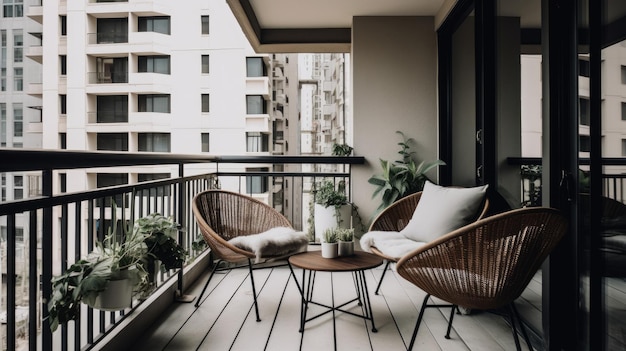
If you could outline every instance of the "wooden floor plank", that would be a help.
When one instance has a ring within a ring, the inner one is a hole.
[[[300,295],[287,267],[272,268],[254,271],[262,321],[256,323],[247,268],[236,269],[227,274],[216,275],[200,307],[196,309],[192,304],[176,304],[156,322],[153,328],[147,332],[138,344],[130,348],[134,351],[155,350],[267,350],[272,351],[295,350],[334,350],[332,314],[328,314],[308,323],[303,336],[299,331]],[[370,299],[378,332],[372,333],[370,322],[341,312],[337,313],[336,321],[338,350],[369,350],[373,351],[404,350],[409,342],[425,293],[392,271],[388,271],[381,289],[381,295],[373,295],[382,271],[381,267],[364,272],[370,291]],[[451,340],[444,339],[450,309],[427,309],[413,350],[507,350],[514,349],[513,337],[507,324],[501,316],[489,313],[455,315]],[[355,294],[352,277],[349,273],[333,273],[333,280],[336,302],[344,302]],[[331,274],[318,272],[313,300],[331,305]],[[529,313],[541,318],[535,307],[527,301],[518,301],[519,310],[527,309]],[[185,293],[198,295],[209,273]],[[351,311],[360,313],[362,309],[355,304]],[[619,287],[612,292],[614,298],[621,293]],[[322,309],[312,305],[309,314]],[[301,270],[296,269],[297,279],[301,279]],[[522,340],[523,351],[527,349]]]
[[[241,336],[240,331],[243,326],[250,320],[256,324],[256,316],[254,311],[252,289],[249,275],[246,275],[244,280],[238,286],[231,299],[224,307],[210,331],[206,339],[199,345],[199,349],[209,350],[230,350],[237,338]],[[269,268],[264,270],[255,270],[254,275],[255,282],[259,287],[266,280],[270,272]],[[269,306],[259,306],[261,320],[266,319],[271,319],[273,309]],[[212,304],[213,301],[207,301],[201,307],[205,305],[209,302]],[[243,271],[246,269],[237,269],[237,271]]]

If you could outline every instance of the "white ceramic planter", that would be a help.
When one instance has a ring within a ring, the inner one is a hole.
[[[321,245],[321,251],[322,257],[327,258],[334,258],[338,257],[338,243],[328,243],[322,242]]]
[[[337,220],[334,206],[326,207],[315,203],[314,209],[315,236],[317,242],[321,242],[321,239],[326,229],[337,228]],[[339,228],[351,228],[351,219],[352,209],[351,205],[347,204],[340,207],[339,211],[340,221]]]
[[[338,244],[338,256],[342,257],[345,256],[352,256],[354,253],[354,242],[352,241],[339,241]]]

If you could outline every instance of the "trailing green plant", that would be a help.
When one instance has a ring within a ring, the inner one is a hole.
[[[150,259],[157,259],[163,262],[164,269],[182,267],[186,254],[185,250],[170,236],[182,228],[170,218],[155,213],[134,222],[122,223],[121,228],[121,237],[117,230],[116,207],[114,202],[111,209],[111,220],[112,224],[103,240],[96,242],[95,247],[86,257],[75,262],[59,275],[52,278],[52,293],[48,300],[49,324],[53,332],[62,324],[77,318],[80,312],[80,302],[94,306],[97,296],[107,288],[109,281],[121,279],[130,279],[134,293],[143,296],[147,295],[147,290],[152,288],[148,278],[147,264]]]
[[[342,180],[338,182],[336,187],[335,184],[332,180],[325,179],[319,183],[314,194],[315,198],[315,203],[323,206],[326,208],[332,206],[339,209],[343,205],[348,204],[348,200],[345,189],[345,181]]]
[[[118,279],[127,278],[131,279],[133,286],[140,286],[147,278],[147,273],[141,263],[148,253],[147,247],[144,240],[147,235],[136,230],[132,230],[126,235],[125,240],[120,242],[117,238],[117,221],[115,217],[116,206],[112,205],[112,226],[102,242],[96,242],[95,249],[84,258],[75,262],[61,274],[52,278],[52,294],[48,300],[49,324],[52,331],[56,330],[59,325],[75,319],[79,315],[81,302],[93,305],[99,293],[105,290],[109,281]]]
[[[430,179],[425,174],[436,166],[445,165],[445,162],[438,160],[427,162],[423,161],[418,164],[413,158],[415,152],[410,151],[411,145],[415,140],[412,138],[408,138],[400,131],[396,131],[402,137],[402,141],[398,143],[401,149],[397,152],[401,155],[401,159],[391,162],[381,159],[382,174],[373,176],[368,179],[368,182],[376,187],[372,196],[372,199],[381,193],[381,202],[377,210],[377,213],[396,201],[406,196],[423,190],[425,181]]]
[[[337,229],[335,228],[330,228],[326,230],[325,230],[323,234],[323,238],[325,243],[336,243],[338,239],[335,230]]]
[[[145,242],[147,246],[149,258],[150,257],[161,261],[163,270],[181,268],[187,256],[187,251],[172,237],[182,230],[181,226],[170,217],[166,217],[156,212],[145,217],[140,218],[135,222],[135,226],[139,232],[146,234]]]

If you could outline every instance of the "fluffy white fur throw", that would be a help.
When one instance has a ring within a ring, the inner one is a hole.
[[[375,247],[380,251],[389,257],[393,257],[398,259],[408,253],[424,245],[424,242],[419,242],[409,239],[399,232],[389,231],[370,231],[363,235],[360,240],[360,246],[364,251],[371,252],[371,247]]]
[[[283,256],[306,251],[309,241],[305,232],[298,232],[291,228],[285,227],[275,227],[261,233],[237,237],[228,241],[238,248],[248,251],[254,252],[256,256],[256,263],[260,262],[263,258],[270,257]]]

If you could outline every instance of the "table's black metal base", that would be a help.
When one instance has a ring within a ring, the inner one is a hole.
[[[301,296],[300,333],[304,333],[305,324],[331,312],[333,316],[333,327],[334,345],[336,351],[337,345],[335,314],[338,311],[370,321],[372,326],[372,332],[377,332],[373,316],[368,287],[363,270],[355,271],[351,272],[356,292],[355,298],[339,305],[335,305],[333,274],[331,271],[331,297],[332,305],[330,306],[312,300],[316,275],[316,271],[303,269],[302,276],[302,285],[301,287],[290,264],[291,272],[300,292]],[[326,308],[327,310],[316,315],[312,316],[307,316],[309,304],[320,306]],[[354,302],[361,306],[362,314],[358,314],[343,308]]]

